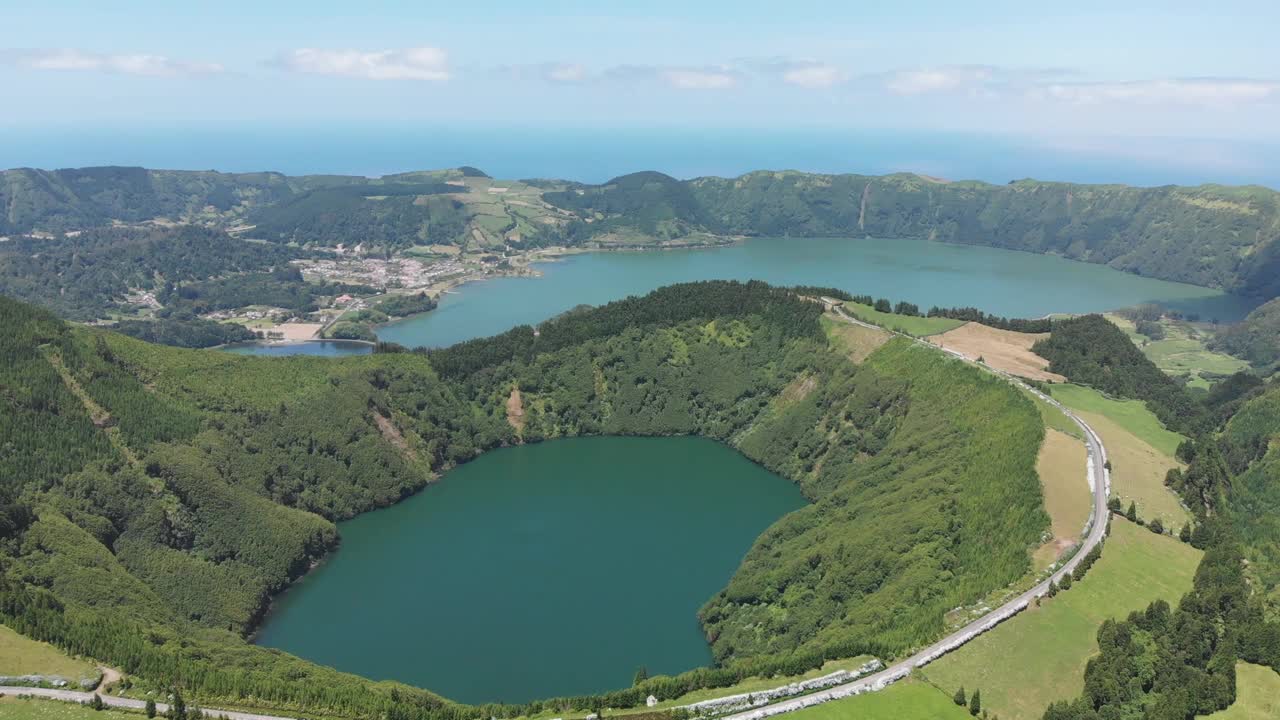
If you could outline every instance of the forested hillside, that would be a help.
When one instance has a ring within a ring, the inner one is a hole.
[[[701,611],[721,668],[655,679],[599,700],[580,698],[547,706],[635,705],[651,692],[664,698],[758,673],[815,668],[826,658],[873,651],[889,657],[941,633],[943,614],[1021,576],[1047,523],[1034,466],[1041,430],[1035,406],[998,379],[905,341],[888,345],[860,367],[828,348],[818,325],[819,306],[760,283],[706,282],[674,287],[546,323],[437,352],[391,352],[333,360],[303,357],[271,359],[164,348],[100,330],[69,327],[46,312],[1,299],[0,441],[6,465],[0,545],[0,620],[19,631],[121,667],[149,687],[180,686],[203,701],[272,706],[306,711],[413,718],[512,715],[535,708],[464,709],[403,686],[369,683],[243,642],[268,600],[337,540],[332,521],[396,501],[423,487],[440,472],[501,444],[585,434],[699,434],[719,439],[797,482],[814,504],[780,521],[756,542],[733,581]],[[526,422],[519,430],[508,421],[505,404],[517,386],[523,395]],[[781,613],[794,618],[761,636],[757,629]]]
[[[1255,309],[1241,322],[1223,329],[1216,335],[1212,344],[1213,348],[1247,360],[1256,367],[1264,371],[1280,369],[1280,299],[1274,299]]]
[[[460,170],[416,173],[379,178],[161,171],[133,168],[89,168],[77,170],[8,170],[0,178],[0,234],[65,231],[154,218],[228,226],[256,222],[265,237],[330,245],[366,242],[391,249],[423,242],[469,244],[477,228],[495,244],[514,229],[524,244],[580,244],[615,235],[639,245],[695,235],[920,238],[1054,254],[1154,277],[1182,281],[1264,298],[1280,297],[1280,193],[1261,187],[1087,185],[1021,180],[1003,186],[971,181],[948,182],[911,174],[875,176],[758,171],[735,178],[706,177],[682,181],[654,172],[633,173],[594,187],[561,180],[525,184],[531,198],[493,212],[492,194],[471,195],[467,183],[490,180],[483,173]],[[533,207],[541,203],[558,212],[542,212]]]

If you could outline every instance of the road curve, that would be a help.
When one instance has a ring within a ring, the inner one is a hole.
[[[1059,409],[1080,427],[1085,436],[1087,453],[1086,477],[1093,496],[1093,505],[1087,525],[1086,537],[1074,555],[1048,578],[1004,604],[936,642],[872,675],[796,698],[724,716],[721,720],[758,720],[846,697],[879,690],[909,675],[913,670],[924,666],[1019,613],[1037,598],[1047,594],[1050,582],[1059,582],[1066,573],[1073,572],[1082,558],[1102,541],[1106,533],[1107,501],[1110,489],[1106,450],[1099,436],[1089,425],[1057,401],[1012,375],[977,362],[955,351],[940,348],[917,338],[894,332],[919,344],[950,355],[1003,378]],[[846,314],[841,306],[833,305],[836,314],[846,322],[882,330],[888,330],[864,322]]]

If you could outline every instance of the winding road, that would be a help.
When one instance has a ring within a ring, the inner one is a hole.
[[[1024,610],[1036,599],[1047,594],[1051,582],[1059,582],[1066,573],[1073,572],[1080,560],[1103,540],[1106,531],[1107,499],[1111,490],[1106,450],[1098,434],[1085,422],[1060,403],[1014,376],[980,363],[955,351],[939,347],[919,339],[864,322],[847,314],[839,304],[831,307],[843,321],[900,335],[934,351],[943,352],[1003,378],[1060,410],[1081,428],[1085,437],[1087,452],[1086,479],[1090,486],[1093,502],[1084,541],[1073,556],[1061,567],[1040,583],[947,636],[874,674],[795,698],[724,716],[719,720],[757,720],[868,692],[880,690],[959,647]],[[0,686],[0,693],[11,695],[22,694],[82,703],[90,701],[94,693],[40,688]],[[209,708],[201,708],[209,715],[224,716],[230,720],[295,720],[286,716],[266,715]],[[102,695],[101,700],[108,706],[139,710],[146,706],[143,700]],[[157,703],[157,708],[162,714],[167,708],[167,704]]]
[[[1106,533],[1107,501],[1110,491],[1110,481],[1105,447],[1097,433],[1085,422],[1060,403],[1014,376],[976,361],[952,350],[940,348],[920,339],[894,332],[932,350],[943,352],[1003,378],[1060,410],[1081,428],[1085,437],[1087,453],[1086,479],[1093,495],[1093,505],[1087,525],[1086,537],[1074,555],[1061,567],[1037,585],[934,643],[872,675],[796,698],[724,716],[721,720],[758,720],[846,697],[879,690],[952,651],[1024,610],[1036,599],[1047,594],[1051,582],[1059,582],[1066,573],[1073,572],[1082,558],[1102,541]],[[840,305],[836,304],[831,307],[843,321],[873,329],[886,330],[848,315]]]

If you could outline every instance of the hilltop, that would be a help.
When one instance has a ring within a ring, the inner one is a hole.
[[[643,246],[670,243],[705,243],[740,236],[861,236],[919,238],[1053,254],[1163,279],[1181,281],[1264,298],[1280,296],[1280,192],[1257,186],[1136,187],[1018,180],[1002,186],[973,181],[943,182],[915,174],[876,176],[757,171],[734,178],[705,177],[682,181],[656,172],[632,173],[596,186],[557,180],[501,181],[473,168],[408,173],[375,179],[344,176],[287,176],[270,172],[241,174],[108,167],[59,170],[13,169],[0,174],[0,235],[54,234],[119,223],[195,223],[230,229],[272,241],[327,246],[359,243],[393,252],[424,245],[449,245],[475,250],[545,246]]]

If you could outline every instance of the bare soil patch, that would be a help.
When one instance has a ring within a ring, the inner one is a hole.
[[[941,334],[928,337],[928,341],[941,347],[958,352],[972,359],[982,358],[989,366],[1021,377],[1052,382],[1066,382],[1063,376],[1048,372],[1048,361],[1032,352],[1031,347],[1040,340],[1048,337],[1047,333],[1038,334],[1024,333],[998,329],[971,322]]]
[[[373,418],[382,436],[410,460],[416,460],[416,454],[405,439],[400,431],[391,420],[376,412],[374,412]]]
[[[506,402],[506,414],[508,423],[519,433],[522,434],[525,424],[525,413],[521,394],[518,387],[513,387],[509,396]]]

